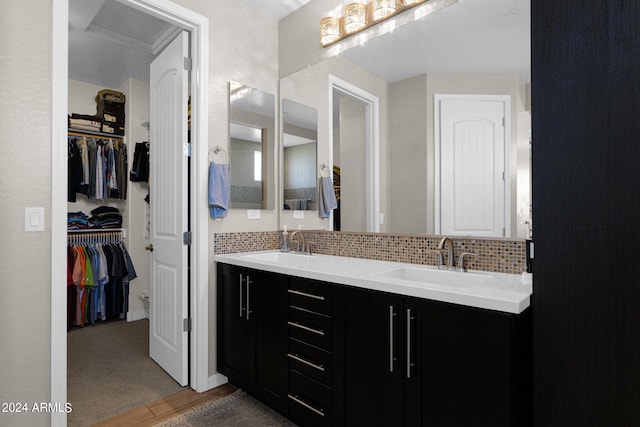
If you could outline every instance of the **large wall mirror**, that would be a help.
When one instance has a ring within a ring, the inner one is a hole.
[[[318,135],[317,110],[309,106],[284,98],[282,111],[283,119],[282,155],[283,175],[283,210],[317,210],[317,143]]]
[[[443,9],[369,40],[364,44],[343,49],[338,45],[322,51],[313,65],[297,64],[298,71],[281,78],[281,87],[286,88],[291,99],[302,97],[319,111],[319,163],[326,159],[344,169],[367,168],[342,158],[355,138],[332,140],[324,132],[324,127],[340,128],[345,120],[359,120],[345,113],[345,102],[329,106],[330,80],[334,76],[379,98],[379,212],[368,212],[378,223],[381,232],[441,234],[523,238],[531,237],[530,132],[530,0],[484,0],[480,2],[456,2]],[[457,97],[466,96],[482,107],[490,106],[502,114],[484,122],[471,123],[467,117],[446,116],[456,104],[454,113],[461,111]],[[501,134],[502,151],[492,159],[483,155],[493,148],[469,143],[465,136],[474,127],[476,134]],[[500,189],[491,192],[457,185],[455,170],[472,177],[471,182],[490,181]],[[501,224],[485,230],[484,220],[489,217],[485,202],[499,192],[499,197],[491,201],[502,217]],[[280,61],[292,65],[306,48],[301,41],[297,52],[293,43],[281,55],[292,55]],[[476,147],[483,156],[477,155],[472,162],[460,154],[465,144]],[[362,224],[362,220],[351,222],[343,208],[341,231],[362,231],[361,225],[351,230],[349,223]],[[476,172],[482,158],[496,164]],[[450,128],[460,132],[445,141],[442,137]],[[352,157],[361,163],[368,155],[361,150]],[[282,37],[287,38],[287,31],[297,27],[281,25]],[[348,194],[342,193],[342,205],[346,205]],[[478,101],[477,96],[485,96],[486,100]],[[446,228],[452,222],[457,228]],[[461,164],[450,163],[462,159]]]
[[[230,110],[229,130],[230,198],[229,204],[231,209],[274,209],[274,199],[275,177],[273,163],[273,155],[275,148],[275,95],[242,84],[231,80],[229,84],[229,98]]]

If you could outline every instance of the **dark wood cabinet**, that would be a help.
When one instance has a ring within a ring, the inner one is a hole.
[[[218,370],[228,377],[231,383],[247,391],[282,413],[287,413],[288,363],[286,355],[287,349],[287,278],[281,275],[218,263]]]
[[[289,360],[289,417],[299,426],[331,426],[335,417],[333,406],[335,388],[332,379],[334,357],[333,352],[334,328],[333,321],[333,305],[332,292],[334,288],[333,284],[302,278],[290,277],[288,287],[288,324],[289,344],[287,356]]]
[[[242,388],[302,426],[425,426],[524,427],[532,425],[531,340],[531,308],[517,315],[276,274],[222,264],[218,264],[218,362],[220,372],[228,376],[231,383]]]
[[[512,426],[522,427],[532,425],[531,406],[531,320],[530,310],[518,315],[414,298],[405,298],[406,349],[408,353],[405,370],[406,376],[405,390],[407,419],[405,425],[412,426],[464,426],[487,427]]]
[[[525,426],[531,424],[530,349],[530,335],[531,321],[529,312],[515,315],[361,289],[339,287],[335,290],[336,302],[336,327],[341,329],[343,335],[336,344],[335,357],[343,360],[342,372],[336,374],[343,377],[343,425],[362,424],[376,426],[396,425],[415,426]]]
[[[404,298],[397,295],[348,287],[335,286],[335,318],[337,334],[335,349],[335,358],[343,363],[336,372],[336,382],[341,382],[341,405],[337,409],[341,416],[339,424],[347,426],[359,425],[376,426],[404,425],[403,392],[403,347],[404,325],[401,318],[401,312]]]

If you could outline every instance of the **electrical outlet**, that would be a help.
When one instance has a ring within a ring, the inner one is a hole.
[[[255,220],[260,219],[260,210],[253,209],[249,209],[248,211],[247,209],[247,219],[251,220]]]

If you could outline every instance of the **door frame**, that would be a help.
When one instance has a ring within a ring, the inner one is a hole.
[[[356,86],[333,75],[329,75],[329,109],[328,113],[329,123],[329,169],[333,172],[333,156],[334,126],[333,119],[334,89],[347,95],[357,99],[365,104],[365,161],[366,169],[365,173],[366,191],[366,232],[380,232],[380,200],[379,147],[379,101],[378,97]],[[333,210],[329,222],[333,230]]]
[[[494,95],[490,94],[484,95],[460,94],[434,94],[434,172],[435,176],[434,185],[434,234],[441,234],[441,143],[440,120],[440,101],[445,100],[473,100],[498,101],[504,104],[504,207],[504,218],[505,238],[513,237],[513,231],[511,228],[511,172],[512,168],[511,161],[511,145],[512,141],[511,126],[512,113],[511,108],[511,95]]]
[[[192,129],[191,136],[191,183],[190,214],[192,241],[190,248],[191,264],[190,302],[192,323],[190,343],[190,387],[200,393],[223,383],[223,379],[217,376],[209,377],[208,324],[209,293],[208,284],[208,209],[203,200],[207,200],[208,105],[209,51],[209,19],[168,0],[115,0],[121,3],[177,25],[190,33],[190,45],[193,68],[191,78]],[[51,402],[67,402],[67,379],[66,282],[64,268],[66,264],[67,168],[66,144],[67,136],[68,80],[68,24],[69,0],[52,0],[52,58],[51,62],[52,160],[51,269]],[[66,426],[66,413],[52,413],[51,424],[55,426]]]

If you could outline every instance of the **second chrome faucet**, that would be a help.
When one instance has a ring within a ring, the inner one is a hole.
[[[443,252],[441,252],[446,250],[447,259],[446,262],[446,267],[449,269],[453,269],[455,268],[460,271],[466,271],[466,268],[464,266],[464,262],[466,257],[475,257],[478,255],[473,253],[467,252],[462,252],[459,256],[457,266],[455,265],[454,260],[454,245],[452,240],[448,237],[444,236],[440,241],[438,245],[438,249],[429,251],[438,254],[438,265],[441,267],[445,265],[444,260]]]

